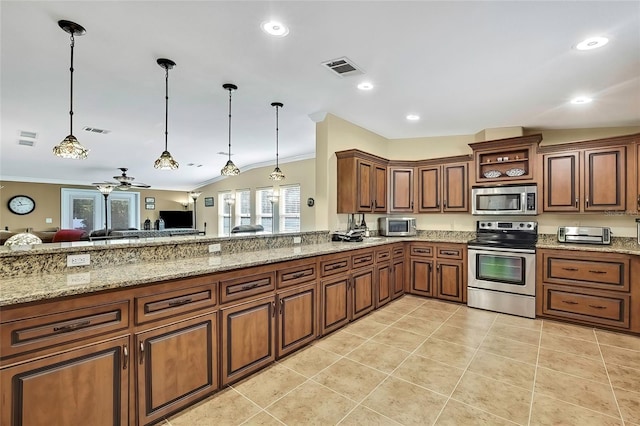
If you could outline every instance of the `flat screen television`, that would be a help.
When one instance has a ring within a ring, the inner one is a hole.
[[[180,228],[193,228],[193,211],[160,211],[159,216],[164,220],[165,224],[165,229]]]

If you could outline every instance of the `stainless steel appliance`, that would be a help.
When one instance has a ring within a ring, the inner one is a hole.
[[[378,219],[378,231],[380,235],[387,236],[414,236],[417,234],[416,223],[416,218],[396,217],[383,217]]]
[[[559,242],[572,243],[581,243],[594,244],[607,245],[611,244],[611,229],[607,227],[559,227],[557,235]]]
[[[478,221],[476,228],[476,239],[468,241],[468,289],[467,302],[468,306],[532,318],[535,318],[535,247],[537,240],[537,222],[526,221]]]
[[[537,215],[537,185],[532,185],[503,186],[483,187],[476,187],[472,188],[472,215]]]

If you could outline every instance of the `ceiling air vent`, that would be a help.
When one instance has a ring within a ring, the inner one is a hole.
[[[18,144],[24,146],[32,147],[35,145],[37,137],[37,133],[36,132],[26,131],[20,131],[19,135]]]
[[[345,77],[355,75],[360,75],[364,73],[354,62],[345,57],[340,58],[324,62],[321,64],[331,71],[341,77]]]
[[[35,140],[19,139],[18,141],[18,145],[20,145],[32,147],[35,145]]]
[[[102,134],[106,134],[110,133],[110,130],[101,129],[92,127],[83,127],[83,130],[94,133]]]

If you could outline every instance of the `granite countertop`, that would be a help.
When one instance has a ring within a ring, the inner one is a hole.
[[[535,248],[544,249],[560,249],[565,250],[588,251],[626,254],[633,255],[640,255],[640,246],[638,243],[636,238],[624,237],[616,237],[612,238],[612,243],[609,245],[583,244],[575,243],[562,243],[557,241],[557,236],[554,234],[540,234]]]

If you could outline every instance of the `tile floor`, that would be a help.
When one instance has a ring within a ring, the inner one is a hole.
[[[322,339],[249,378],[166,420],[165,425],[178,426],[227,425],[510,425],[640,425],[640,338],[550,321],[533,320],[469,308],[465,306],[409,296],[404,297]]]

